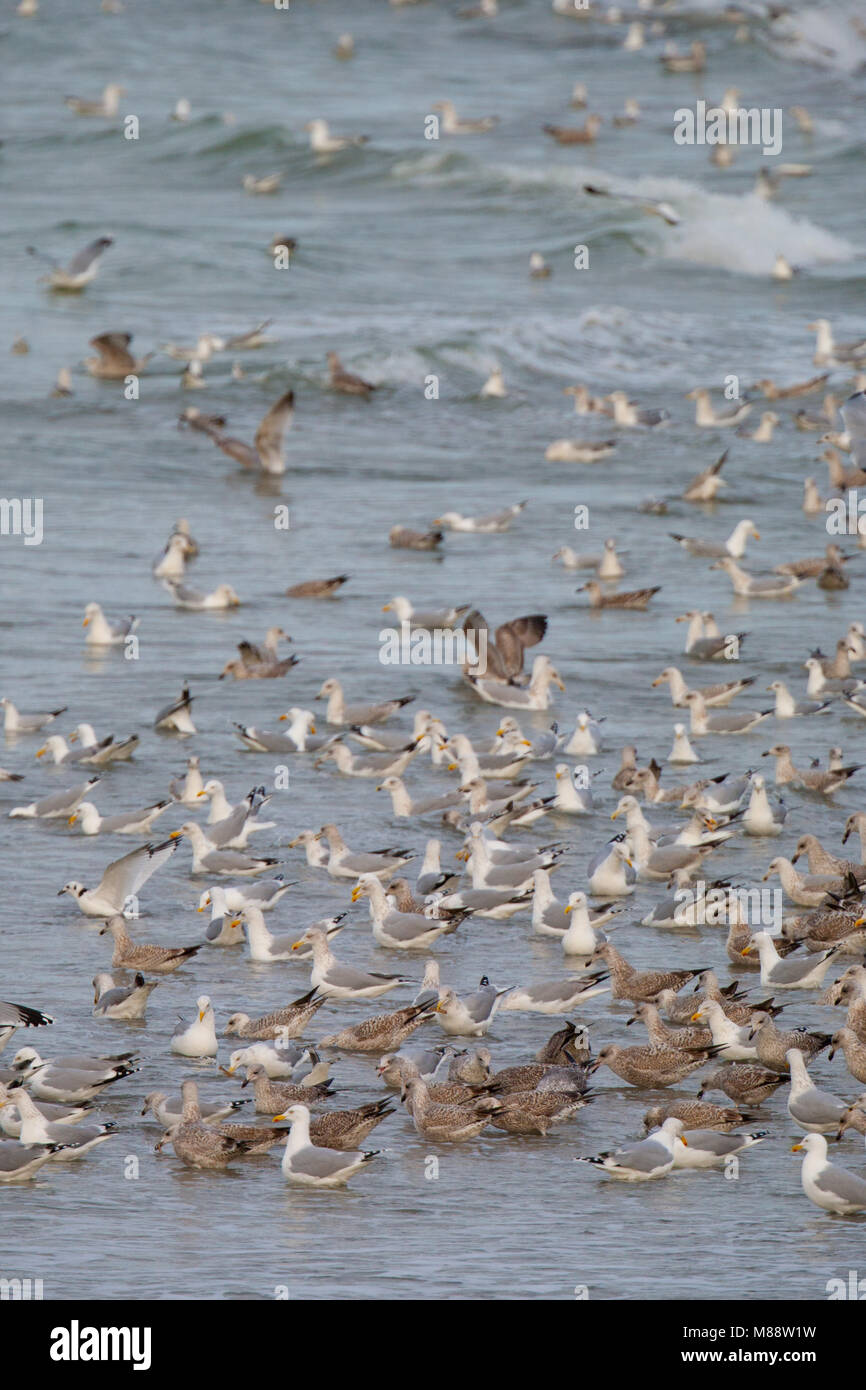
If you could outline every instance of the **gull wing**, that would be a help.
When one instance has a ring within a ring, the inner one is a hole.
[[[96,891],[99,895],[106,894],[112,896],[121,903],[128,897],[136,893],[158,868],[167,861],[179,846],[180,840],[168,840],[157,846],[148,844],[109,864]]]
[[[282,444],[284,432],[291,422],[294,410],[294,392],[290,389],[271,407],[263,418],[254,437],[254,443],[263,464],[267,461],[283,464]]]

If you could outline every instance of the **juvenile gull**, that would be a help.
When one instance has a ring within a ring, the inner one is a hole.
[[[690,1099],[681,1101],[667,1102],[651,1107],[644,1115],[644,1125],[647,1130],[653,1130],[661,1126],[665,1119],[672,1117],[682,1120],[685,1126],[707,1130],[714,1130],[724,1133],[729,1132],[752,1118],[736,1108],[718,1106],[708,1102]]]
[[[202,947],[201,943],[186,947],[167,947],[150,944],[136,944],[128,934],[125,919],[120,913],[110,916],[100,931],[100,935],[110,932],[114,942],[112,967],[146,971],[155,974],[169,974],[188,962]]]
[[[435,1142],[460,1143],[476,1138],[491,1122],[492,1114],[501,1108],[501,1102],[491,1097],[482,1097],[460,1104],[436,1102],[432,1098],[427,1083],[420,1077],[414,1077],[403,1084],[401,1097],[411,1115],[417,1132],[426,1138]]]
[[[430,1002],[424,1001],[388,1014],[376,1015],[357,1025],[345,1028],[336,1033],[321,1038],[318,1045],[322,1047],[332,1047],[349,1052],[375,1052],[390,1051],[399,1047],[427,1018],[432,1016]]]
[[[382,1120],[394,1112],[390,1096],[351,1110],[333,1112],[310,1118],[310,1138],[314,1146],[343,1152],[356,1149]],[[274,1123],[290,1118],[288,1114],[273,1116]]]
[[[257,469],[270,476],[279,476],[285,472],[286,466],[284,447],[284,437],[287,429],[291,428],[294,416],[294,391],[288,390],[273,404],[262,418],[256,431],[252,445],[224,434],[220,428],[205,431],[220,450],[248,471]]]
[[[288,1106],[297,1102],[312,1104],[328,1099],[332,1082],[318,1080],[317,1075],[328,1072],[328,1064],[320,1064],[298,1085],[269,1080],[265,1068],[258,1064],[248,1067],[243,1086],[252,1085],[256,1112],[271,1115],[283,1112]]]
[[[348,372],[343,366],[337,353],[329,350],[327,356],[330,378],[329,383],[332,389],[340,393],[360,396],[366,399],[378,388],[358,375]]]
[[[326,996],[313,989],[284,1007],[254,1019],[242,1012],[233,1013],[226,1023],[225,1034],[250,1039],[294,1038],[302,1035],[316,1013],[326,1001]]]
[[[170,1142],[177,1157],[188,1166],[211,1170],[225,1168],[233,1159],[241,1157],[250,1150],[251,1144],[247,1141],[236,1139],[224,1134],[203,1122],[199,1106],[197,1085],[193,1080],[183,1081],[181,1089],[183,1106],[181,1123],[167,1132],[156,1148],[161,1150],[164,1143]]]
[[[761,1066],[749,1063],[727,1063],[704,1079],[698,1092],[699,1100],[708,1091],[720,1090],[736,1104],[757,1105],[770,1097],[778,1086],[782,1084],[784,1077],[778,1073]]]
[[[123,332],[107,332],[91,338],[90,344],[96,351],[96,356],[84,358],[84,363],[89,374],[99,379],[124,381],[130,375],[138,375],[154,355],[152,351],[139,358],[134,357],[130,349],[133,335]]]
[[[595,1060],[589,1064],[588,1071],[593,1072],[603,1066],[607,1066],[626,1082],[637,1087],[650,1089],[661,1088],[677,1084],[694,1071],[706,1064],[712,1054],[711,1050],[695,1053],[689,1053],[679,1049],[650,1046],[621,1047],[610,1043],[601,1050]]]

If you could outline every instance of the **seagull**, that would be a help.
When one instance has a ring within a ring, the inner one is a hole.
[[[107,866],[97,887],[91,891],[78,881],[70,881],[58,892],[57,896],[68,894],[76,900],[80,911],[87,916],[107,918],[122,914],[130,898],[136,896],[148,879],[168,860],[178,847],[177,841],[170,839],[157,845],[147,844],[114,861]]]
[[[826,1138],[821,1134],[809,1133],[792,1148],[792,1152],[801,1152],[805,1154],[801,1172],[801,1180],[804,1193],[815,1205],[826,1211],[836,1214],[846,1215],[866,1210],[866,1180],[827,1160],[828,1147]]]
[[[583,192],[591,196],[606,197],[625,202],[630,202],[649,214],[660,217],[664,222],[671,226],[679,225],[681,220],[679,216],[669,203],[644,197],[640,195],[612,191],[592,184],[585,184],[581,187]]]
[[[72,260],[65,266],[52,261],[52,270],[44,279],[52,289],[70,292],[79,292],[94,279],[98,271],[100,258],[105,250],[113,244],[113,238],[109,236],[102,236],[91,242],[74,256]],[[28,254],[43,259],[50,259],[31,246],[27,248]]]
[[[251,445],[223,433],[221,428],[210,429],[202,427],[219,449],[245,469],[259,469],[266,474],[276,476],[285,472],[284,436],[287,429],[291,428],[294,415],[294,392],[288,389],[269,409],[261,420]]]
[[[335,153],[354,146],[360,146],[369,142],[369,137],[365,135],[355,136],[335,136],[331,135],[328,123],[323,119],[317,118],[306,123],[304,129],[309,133],[311,150],[317,154],[326,154]]]

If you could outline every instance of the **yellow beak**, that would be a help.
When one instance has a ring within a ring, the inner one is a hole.
[[[286,1116],[284,1114],[280,1114],[272,1117],[273,1123],[277,1123],[277,1122],[285,1120]]]
[[[691,1016],[690,1021],[694,1023],[700,1021],[700,1015],[696,1012]]]
[[[179,830],[175,830],[170,833],[169,838],[174,839],[181,838],[183,835],[183,831]]]
[[[86,617],[85,618],[82,623],[82,627],[86,627],[89,625],[90,619]]]
[[[573,911],[572,905],[568,904],[564,909],[564,916],[569,914]]]
[[[43,756],[47,750],[44,746],[36,752],[36,757],[39,758]]]
[[[241,919],[236,918],[229,922],[229,927],[234,928],[238,927],[242,925]]]
[[[304,943],[300,940],[292,944],[292,950],[296,950]]]
[[[198,799],[199,798],[206,796],[206,792],[204,790],[200,790],[196,795]]]
[[[200,1022],[204,1020],[205,1014],[202,1010],[199,1013],[199,1020]]]
[[[382,612],[387,612],[392,610],[392,604],[387,604],[382,607]]]
[[[77,814],[72,814],[68,819],[68,823],[70,826],[76,823],[77,818]]]
[[[800,1142],[792,1147],[791,1152],[798,1152],[803,1150],[803,1146]]]

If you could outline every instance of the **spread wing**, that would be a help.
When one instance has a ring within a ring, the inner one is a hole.
[[[518,618],[504,624],[497,629],[495,637],[495,646],[506,675],[510,677],[520,674],[523,668],[523,657],[524,649],[535,645],[541,641],[545,634],[548,620],[545,615],[536,614]]]
[[[263,418],[255,435],[254,443],[262,461],[272,460],[282,463],[282,441],[285,430],[290,425],[294,409],[294,393],[290,389],[272,406]]]
[[[132,335],[127,333],[108,332],[96,336],[90,340],[90,344],[97,352],[104,363],[109,366],[124,367],[134,363],[129,350],[129,346],[132,340]]]

